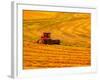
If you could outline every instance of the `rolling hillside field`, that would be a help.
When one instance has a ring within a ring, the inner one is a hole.
[[[90,66],[91,64],[91,35],[91,14],[89,13],[84,13],[66,12],[56,12],[44,11],[40,11],[24,10],[23,13],[23,68],[26,69],[44,68],[52,68],[67,67],[71,67],[86,66]],[[58,39],[61,41],[60,45],[55,44],[53,45],[43,44],[37,43],[37,42],[43,34],[45,32],[50,32],[51,34],[51,38],[54,39]]]

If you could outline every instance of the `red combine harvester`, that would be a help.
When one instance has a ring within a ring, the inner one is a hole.
[[[54,44],[60,45],[60,40],[56,39],[57,40],[51,39],[51,33],[48,32],[44,32],[40,39],[36,42],[38,43],[45,44],[53,45]]]

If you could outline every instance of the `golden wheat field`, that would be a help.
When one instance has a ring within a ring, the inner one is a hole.
[[[50,68],[69,67],[86,66],[90,66],[91,64],[91,51],[90,53],[91,47],[91,14],[89,13],[84,13],[66,12],[56,12],[44,11],[24,10],[23,13],[23,68],[26,69],[44,68]],[[62,42],[61,43],[60,45],[54,44],[55,45],[41,44],[37,43],[37,41],[43,33],[44,32],[50,32],[51,34],[51,38],[54,39],[58,39]]]

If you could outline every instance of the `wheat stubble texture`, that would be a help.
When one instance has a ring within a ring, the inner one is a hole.
[[[90,66],[91,64],[91,51],[90,53],[91,45],[90,41],[91,39],[91,28],[90,30],[91,24],[91,14],[89,13],[84,13],[66,12],[58,12],[42,11],[38,11],[24,10],[23,13],[23,68],[26,69],[46,68],[54,68],[67,67]],[[61,43],[60,45],[48,45],[36,43],[37,40],[39,39],[43,32],[50,32],[51,34],[51,38],[54,39],[58,39],[62,42]]]

